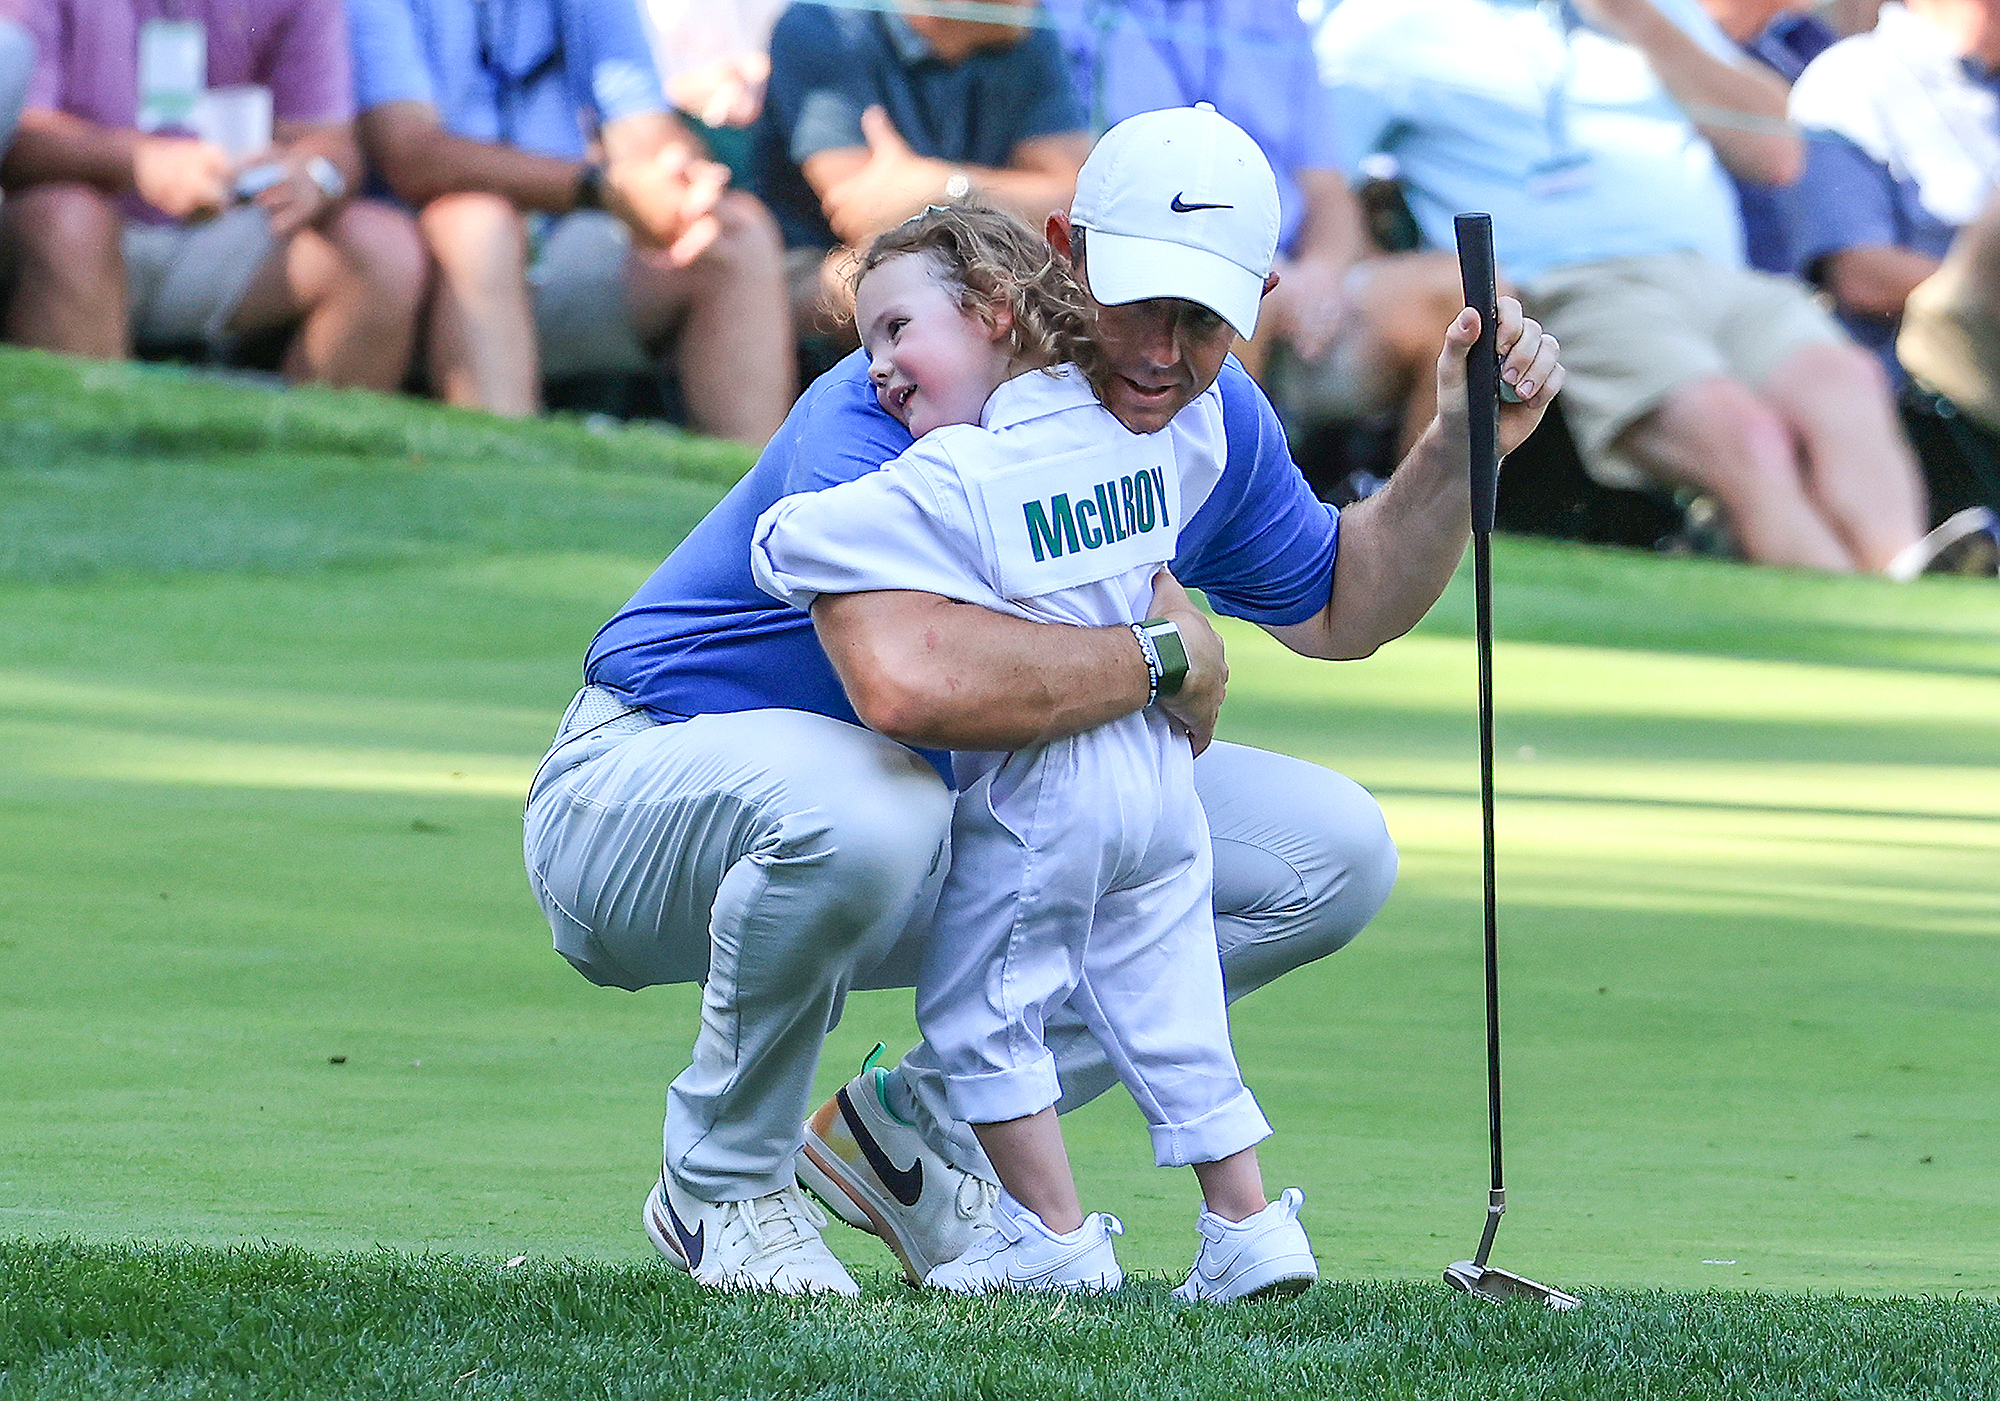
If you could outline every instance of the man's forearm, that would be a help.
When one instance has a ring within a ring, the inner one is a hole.
[[[1053,209],[1067,208],[1075,192],[1074,172],[1059,173],[1005,168],[963,167],[979,202],[1011,212],[1039,229]]]
[[[1804,162],[1803,138],[1785,129],[1788,89],[1779,78],[1759,68],[1731,63],[1711,54],[1647,0],[1593,0],[1616,31],[1644,52],[1659,79],[1709,141],[1725,166],[1742,178],[1782,186],[1797,179]],[[1745,119],[1743,126],[1728,125],[1726,119],[1707,120],[1709,111]]]
[[[46,111],[25,112],[0,170],[0,184],[11,191],[35,184],[74,182],[92,185],[110,194],[125,194],[134,188],[133,154],[139,136],[136,132],[107,128],[65,113]]]
[[[1309,170],[1300,172],[1298,179],[1306,198],[1304,216],[1288,257],[1295,261],[1319,260],[1346,269],[1362,256],[1368,244],[1359,203],[1343,177],[1337,171]]]
[[[1827,257],[1822,276],[1837,305],[1845,311],[1876,317],[1893,318],[1902,315],[1909,294],[1940,267],[1939,260],[1908,249],[1886,245],[1861,245],[1841,250]]]
[[[363,113],[357,123],[363,147],[394,192],[407,203],[419,209],[444,194],[486,191],[504,196],[522,208],[560,214],[573,208],[581,162],[528,152],[513,147],[470,140],[444,130],[428,103],[392,102]]]
[[[276,145],[288,156],[303,160],[322,157],[330,161],[342,176],[348,192],[359,190],[364,168],[352,126],[346,123],[307,124],[301,123],[280,123],[275,133]]]
[[[869,727],[904,743],[943,749],[1013,750],[1079,733],[1141,708],[1148,698],[1148,673],[1135,637],[1124,627],[1091,628],[1039,623],[922,593],[822,595],[811,609],[817,633],[858,714]]]
[[[1438,600],[1453,575],[1470,535],[1469,473],[1464,459],[1450,448],[1447,436],[1434,421],[1380,492],[1342,509],[1329,606],[1307,623],[1268,629],[1294,651],[1330,661],[1363,658],[1412,629]]]

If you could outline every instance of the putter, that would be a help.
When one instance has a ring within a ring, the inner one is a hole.
[[[1469,430],[1484,872],[1483,893],[1488,1106],[1491,1179],[1488,1214],[1474,1259],[1452,1263],[1443,1274],[1446,1284],[1491,1302],[1528,1297],[1560,1311],[1578,1307],[1576,1297],[1487,1263],[1506,1204],[1503,1163],[1495,863],[1490,535],[1494,527],[1499,467],[1498,418],[1501,395],[1497,349],[1497,297],[1491,216],[1481,212],[1456,215],[1455,230],[1465,301],[1481,315],[1479,338],[1466,357]]]

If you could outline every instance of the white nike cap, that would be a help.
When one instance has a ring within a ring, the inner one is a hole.
[[[1270,164],[1251,137],[1207,103],[1138,114],[1112,127],[1097,143],[1081,169],[1071,210],[1072,223],[1086,229],[1085,272],[1091,294],[1105,306],[1166,297],[1190,300],[1214,310],[1246,339],[1254,334],[1263,285],[1275,255],[1281,220],[1277,186]]]

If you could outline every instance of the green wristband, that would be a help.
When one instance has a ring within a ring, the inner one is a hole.
[[[1177,624],[1169,619],[1153,618],[1136,625],[1153,644],[1159,658],[1161,674],[1157,689],[1160,696],[1171,696],[1178,693],[1185,681],[1189,665],[1185,643]]]

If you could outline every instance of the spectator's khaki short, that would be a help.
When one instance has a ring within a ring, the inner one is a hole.
[[[1730,376],[1756,388],[1790,354],[1808,345],[1845,340],[1843,332],[1802,283],[1756,271],[1726,266],[1692,252],[1615,259],[1560,269],[1522,287],[1522,299],[1529,313],[1558,338],[1568,375],[1561,397],[1565,416],[1589,475],[1604,485],[1629,489],[1649,485],[1649,478],[1611,445],[1625,429],[1657,406],[1678,386],[1699,379]]]
[[[543,374],[551,378],[590,373],[635,373],[647,370],[653,362],[637,335],[628,291],[631,238],[626,226],[612,214],[588,209],[552,219],[542,226],[528,277],[533,300]]]
[[[228,340],[227,326],[276,246],[263,210],[239,206],[199,224],[151,224],[134,220],[125,223],[121,243],[127,276],[134,341],[142,347],[201,345],[215,350]]]

